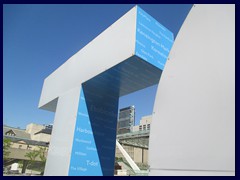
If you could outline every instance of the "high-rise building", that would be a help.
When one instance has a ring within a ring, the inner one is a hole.
[[[133,131],[133,127],[135,122],[135,108],[134,106],[130,106],[122,109],[120,109],[117,128],[117,133],[119,134],[128,133]]]

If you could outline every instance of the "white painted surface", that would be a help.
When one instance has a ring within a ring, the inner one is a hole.
[[[228,5],[195,5],[190,12],[185,21],[177,37],[170,55],[170,59],[166,65],[161,78],[157,92],[154,108],[153,118],[150,135],[149,153],[150,175],[234,175],[235,167],[235,5]]]
[[[57,176],[59,175],[64,176],[68,175],[68,171],[69,167],[71,153],[74,133],[75,126],[77,114],[80,92],[81,88],[78,87],[67,92],[59,97],[58,102],[57,109],[55,115],[54,124],[51,139],[45,170],[44,175],[49,176]]]
[[[123,16],[88,44],[73,56],[61,66],[45,79],[39,104],[39,107],[45,109],[49,110],[54,111],[54,107],[48,108],[48,109],[44,106],[51,101],[60,96],[66,91],[79,86],[84,82],[130,57],[134,54],[135,48],[136,21],[136,6]]]
[[[13,163],[11,166],[11,170],[15,171],[18,170],[19,164],[17,163]]]
[[[82,83],[99,74],[128,58],[134,54],[135,46],[136,18],[136,7],[134,7],[122,17],[113,24],[88,44],[68,60],[61,66],[45,79],[39,104],[39,108],[45,109],[56,112],[54,122],[51,140],[44,175],[68,175],[74,131],[81,87]]]

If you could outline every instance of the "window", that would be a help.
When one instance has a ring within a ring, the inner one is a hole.
[[[15,136],[16,134],[12,131],[14,130],[10,130],[6,132],[5,135],[11,136]]]
[[[143,125],[143,130],[146,130],[146,125]]]
[[[142,131],[142,125],[139,126],[139,131]]]
[[[150,130],[150,124],[147,124],[147,130]]]
[[[11,136],[15,136],[15,134],[10,132],[8,133],[6,133],[6,135]]]

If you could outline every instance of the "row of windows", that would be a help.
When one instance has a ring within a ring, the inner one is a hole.
[[[130,120],[125,120],[127,121],[120,121],[118,122],[118,126],[119,128],[126,127],[130,127],[132,123],[130,122],[128,121]]]
[[[145,125],[140,125],[139,127],[139,131],[146,130],[150,130],[150,124],[147,124],[147,126]]]
[[[32,150],[33,148],[33,150],[37,148],[38,150],[38,146],[30,145],[25,145],[27,144],[24,145],[20,144],[16,144],[15,143],[14,148],[25,149]],[[46,147],[45,151],[47,152],[48,149]]]
[[[127,118],[131,117],[134,117],[135,114],[133,113],[129,113],[123,112],[125,113],[120,113],[119,115],[119,119],[129,117]]]
[[[26,150],[27,149],[32,149],[32,147],[28,145],[27,146]],[[20,144],[18,148],[21,149],[24,147],[21,145]]]
[[[15,134],[10,132],[6,133],[7,136],[15,136]]]

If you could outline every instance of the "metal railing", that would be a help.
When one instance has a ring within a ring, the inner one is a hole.
[[[141,131],[132,132],[128,133],[120,134],[117,135],[117,139],[130,138],[140,137],[149,136],[150,130],[145,130]]]

